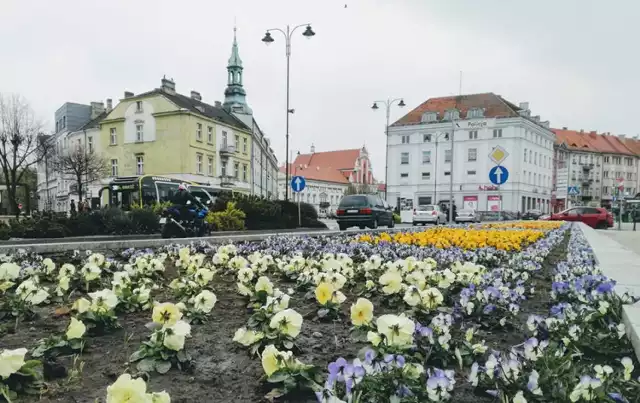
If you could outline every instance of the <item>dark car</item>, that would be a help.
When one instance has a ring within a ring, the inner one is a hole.
[[[381,225],[393,228],[395,224],[393,216],[392,208],[377,195],[349,195],[343,197],[336,212],[338,225],[341,231],[353,226],[357,226],[361,229],[368,227],[374,229]]]
[[[529,210],[522,215],[522,219],[525,220],[538,220],[543,214],[541,210],[533,209]]]

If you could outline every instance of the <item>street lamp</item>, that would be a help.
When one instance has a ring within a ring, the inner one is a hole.
[[[385,201],[389,202],[387,198],[388,190],[388,163],[389,131],[390,109],[393,104],[397,102],[399,107],[403,107],[406,106],[402,98],[398,98],[394,99],[388,99],[385,101],[375,101],[371,107],[373,111],[379,109],[377,103],[381,103],[385,105],[386,111],[386,125],[385,129],[386,141],[385,168]]]
[[[306,30],[301,34],[308,39],[316,35],[309,23],[295,26],[291,29],[289,25],[287,25],[285,30],[277,28],[267,30],[262,40],[267,46],[276,40],[271,35],[271,31],[277,31],[282,33],[285,37],[286,55],[286,138],[286,146],[285,155],[286,161],[285,172],[286,176],[285,187],[285,200],[289,201],[289,114],[294,113],[294,110],[290,108],[290,67],[291,45],[291,39],[294,32],[299,28],[306,26]]]

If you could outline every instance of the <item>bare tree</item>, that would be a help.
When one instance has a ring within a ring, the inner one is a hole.
[[[19,213],[17,195],[17,189],[22,183],[25,173],[42,159],[47,149],[38,138],[41,133],[41,124],[36,119],[33,111],[27,101],[19,95],[14,94],[7,96],[0,95],[0,166],[5,184],[7,188],[11,209],[18,217]]]
[[[374,193],[374,189],[371,185],[354,183],[349,183],[348,187],[345,190],[344,195],[363,194],[365,194]]]
[[[64,177],[70,177],[75,183],[79,200],[83,200],[82,199],[86,186],[108,175],[109,173],[109,167],[106,159],[99,155],[93,152],[88,152],[83,145],[72,146],[70,150],[56,154],[52,162],[53,169],[59,173]]]

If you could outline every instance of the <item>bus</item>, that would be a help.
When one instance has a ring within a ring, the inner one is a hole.
[[[148,175],[141,176],[121,177],[114,178],[108,186],[101,188],[99,197],[104,205],[120,207],[124,210],[130,210],[132,206],[150,206],[156,203],[161,203],[170,201],[173,196],[177,191],[180,184],[185,183],[189,184],[189,190],[193,195],[204,203],[208,201],[212,204],[223,194],[233,197],[233,191],[229,189],[225,189],[198,182],[181,180],[162,176]]]

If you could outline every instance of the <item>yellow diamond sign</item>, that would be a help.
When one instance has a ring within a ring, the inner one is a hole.
[[[500,146],[497,146],[493,148],[489,154],[489,157],[495,164],[500,165],[508,156],[509,155],[505,149]]]

